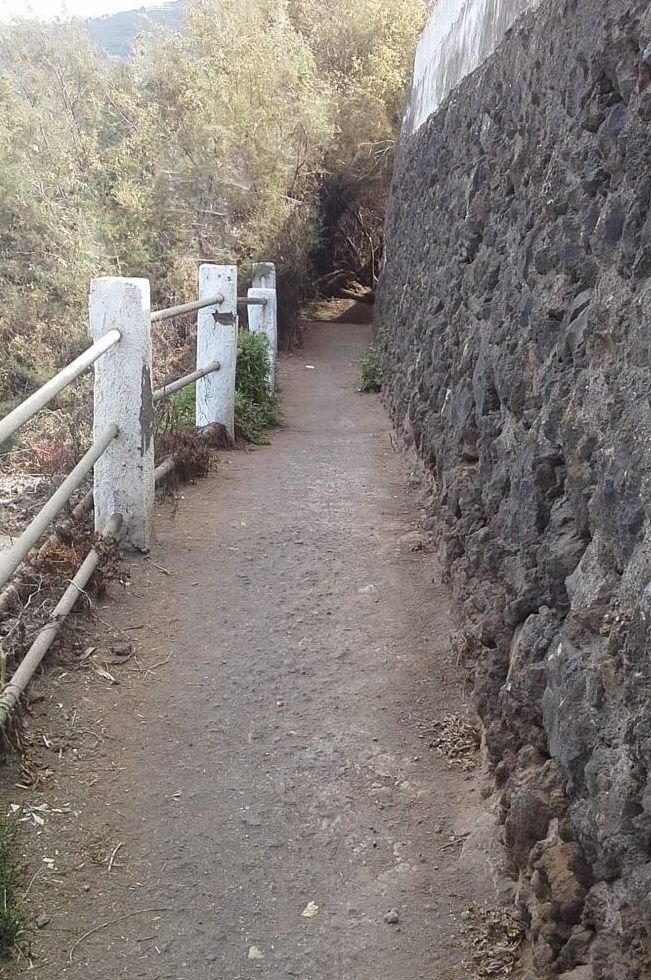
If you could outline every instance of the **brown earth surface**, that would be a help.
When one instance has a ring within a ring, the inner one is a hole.
[[[30,957],[4,970],[4,977],[82,980],[287,980],[459,980],[469,976],[466,908],[495,900],[492,859],[479,846],[461,848],[466,836],[484,822],[478,771],[451,765],[435,749],[435,728],[449,714],[465,715],[461,674],[450,648],[450,602],[424,535],[418,530],[419,504],[405,463],[394,449],[389,424],[377,396],[361,396],[356,389],[359,359],[370,338],[369,326],[310,324],[302,350],[281,360],[282,407],[288,423],[257,451],[223,454],[214,474],[158,507],[158,542],[150,558],[132,561],[130,583],[93,611],[102,628],[96,640],[84,639],[84,622],[76,623],[77,644],[95,643],[82,670],[58,661],[36,685],[28,728],[33,743],[22,771],[10,764],[2,771],[1,798],[20,807],[27,904],[35,924]]]

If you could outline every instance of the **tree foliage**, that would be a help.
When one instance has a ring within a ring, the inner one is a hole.
[[[25,19],[0,29],[0,282],[4,301],[0,310],[0,406],[19,398],[85,344],[86,298],[90,277],[105,274],[149,276],[157,303],[193,295],[199,260],[243,263],[270,257],[278,263],[285,309],[307,292],[315,262],[321,274],[328,264],[347,263],[349,273],[372,281],[376,267],[384,200],[416,37],[424,15],[424,0],[332,0],[327,9],[313,0],[197,0],[189,5],[185,31],[164,28],[140,39],[135,57],[125,62],[98,54],[80,23],[46,25]]]

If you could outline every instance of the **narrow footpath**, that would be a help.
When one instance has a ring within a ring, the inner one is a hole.
[[[463,911],[488,896],[488,873],[477,860],[464,859],[456,840],[468,832],[481,808],[478,776],[449,767],[427,742],[433,723],[462,708],[462,678],[451,651],[449,601],[433,556],[418,537],[418,505],[379,398],[357,393],[358,363],[371,335],[368,325],[311,324],[304,349],[281,359],[282,406],[288,425],[273,435],[271,447],[222,455],[214,474],[159,507],[158,541],[150,560],[134,560],[129,588],[113,587],[97,616],[135,646],[136,658],[106,660],[110,680],[95,671],[51,670],[37,688],[45,697],[31,726],[42,731],[48,717],[51,771],[29,792],[3,787],[5,801],[49,803],[40,823],[24,824],[26,848],[34,875],[29,901],[42,918],[33,943],[33,963],[10,975],[81,980],[460,980],[469,976]],[[385,921],[388,910],[397,910],[399,921]]]

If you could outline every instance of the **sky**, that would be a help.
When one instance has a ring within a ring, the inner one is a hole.
[[[151,5],[163,5],[164,0],[154,0],[154,4],[150,4],[145,0],[0,0],[0,21],[7,21],[16,16],[32,16],[44,19],[53,19],[67,16],[96,17],[104,15]]]

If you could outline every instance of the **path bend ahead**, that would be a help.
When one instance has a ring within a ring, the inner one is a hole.
[[[274,435],[272,447],[224,456],[215,474],[185,491],[174,515],[163,505],[154,562],[136,561],[129,596],[120,594],[100,615],[136,638],[142,664],[163,664],[144,677],[123,671],[119,690],[92,676],[76,706],[89,730],[100,733],[100,744],[81,739],[74,758],[66,754],[56,772],[56,797],[78,815],[51,819],[35,841],[35,851],[57,848],[57,866],[65,871],[35,885],[50,923],[36,938],[34,977],[85,980],[420,980],[458,980],[469,975],[463,966],[462,911],[486,889],[447,841],[466,828],[480,799],[476,779],[447,769],[422,736],[437,719],[460,706],[459,673],[451,659],[448,599],[431,555],[412,546],[419,513],[404,463],[391,446],[390,427],[378,398],[356,393],[359,358],[369,340],[369,327],[317,323],[309,328],[305,350],[281,360],[282,397],[288,426]],[[42,689],[70,710],[81,680],[49,676]],[[121,843],[110,872],[100,858]],[[387,924],[385,912],[399,909],[399,924]],[[99,925],[72,952],[74,941]]]

